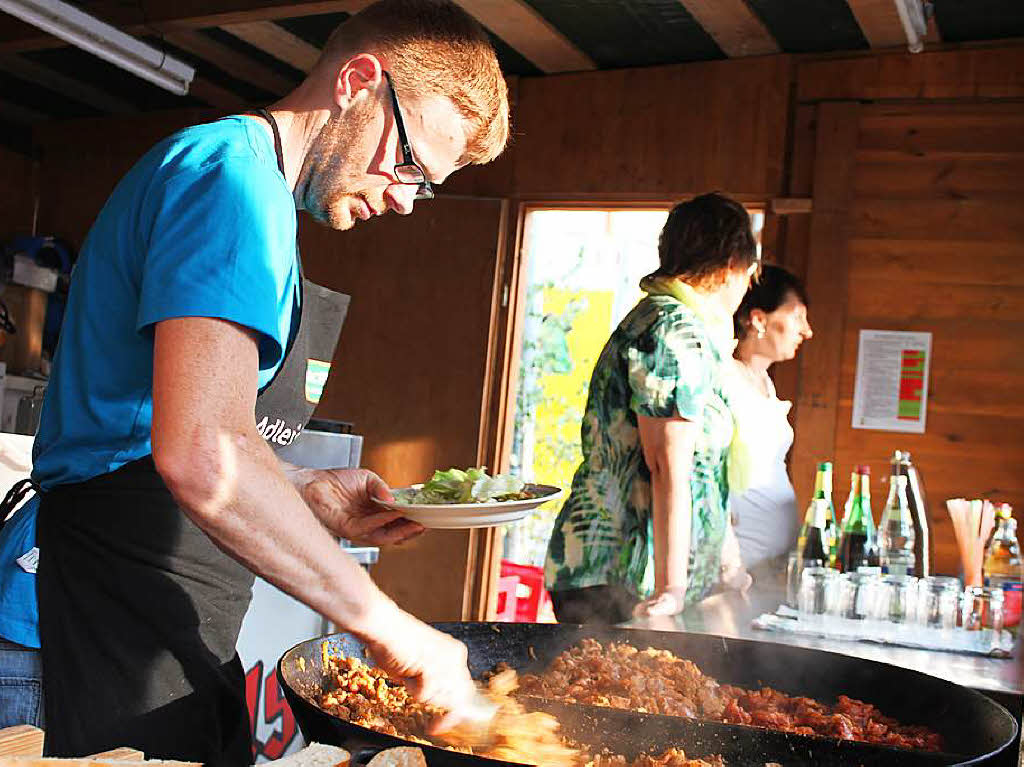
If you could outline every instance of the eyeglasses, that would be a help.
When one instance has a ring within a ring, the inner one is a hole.
[[[384,76],[388,83],[391,92],[393,109],[402,155],[402,162],[396,165],[394,169],[394,176],[401,184],[413,184],[418,185],[413,199],[431,199],[435,197],[433,185],[427,180],[426,175],[422,168],[416,163],[410,146],[398,100],[390,74],[384,70]]]

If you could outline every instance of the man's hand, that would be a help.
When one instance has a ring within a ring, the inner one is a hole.
[[[362,469],[334,469],[330,470],[302,470],[290,475],[303,499],[321,522],[333,533],[354,543],[377,546],[400,543],[420,534],[425,530],[419,524],[403,518],[399,513],[386,509],[374,502],[373,497],[391,501],[392,496],[386,484],[375,473]]]
[[[445,726],[450,727],[465,719],[471,718],[473,705],[477,692],[467,666],[468,651],[462,642],[419,621],[390,603],[376,611],[370,621],[371,629],[363,635],[364,643],[376,664],[394,678],[402,681],[417,700],[445,709],[449,713],[444,718]]]

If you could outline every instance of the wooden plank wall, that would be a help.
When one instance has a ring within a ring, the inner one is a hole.
[[[1021,264],[1024,257],[1024,104],[1017,99],[1024,94],[1024,48],[1015,50],[952,52],[921,57],[897,55],[861,60],[803,64],[798,92],[816,98],[875,98],[860,108],[852,182],[852,204],[845,225],[848,264],[846,314],[834,417],[797,407],[796,434],[825,427],[833,429],[838,496],[843,498],[852,465],[865,461],[873,467],[876,515],[888,489],[882,481],[893,448],[909,449],[923,474],[929,498],[937,571],[958,572],[957,550],[943,500],[955,496],[1004,498],[1024,513],[1024,297]],[[932,331],[933,351],[926,434],[900,434],[851,428],[852,402],[859,329]],[[791,467],[798,486],[809,484],[814,470],[808,457]],[[832,308],[831,296],[811,294],[811,319]],[[922,98],[884,99],[888,93],[903,97],[909,87]]]
[[[792,62],[788,56],[767,57],[634,70],[621,70],[521,79],[518,89],[513,196],[525,199],[674,199],[697,192],[719,190],[756,199],[779,195],[782,186]]]
[[[838,377],[848,301],[848,258],[846,241],[860,105],[856,102],[834,101],[816,106],[816,122],[813,183],[813,210],[809,224],[805,284],[810,305],[820,307],[813,316],[814,338],[801,349],[799,356],[799,388],[793,404],[802,417],[800,430],[796,432],[789,464],[797,470],[793,479],[798,498],[808,498],[813,490],[813,472],[800,469],[830,457],[835,443],[837,402],[840,391]]]
[[[33,206],[33,184],[32,161],[28,156],[0,146],[0,242],[12,236],[31,233]]]

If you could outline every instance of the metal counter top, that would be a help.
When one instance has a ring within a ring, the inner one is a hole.
[[[672,617],[655,617],[631,620],[623,627],[667,631],[683,631],[718,635],[829,651],[920,671],[972,689],[1024,698],[1024,669],[1022,647],[1018,639],[1013,658],[995,658],[881,645],[856,641],[840,641],[814,638],[788,633],[758,630],[751,627],[751,620],[763,613],[772,612],[784,601],[785,591],[781,584],[757,584],[745,596],[731,591],[714,595]]]

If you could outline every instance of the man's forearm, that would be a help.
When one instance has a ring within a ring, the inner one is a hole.
[[[297,488],[311,476],[298,466],[286,469],[255,431],[250,435],[236,435],[205,443],[196,465],[218,477],[214,492],[189,492],[187,488],[174,493],[188,514],[222,549],[268,581],[336,623],[363,637],[374,623],[374,613],[394,608],[357,563],[347,556],[302,499]]]
[[[275,457],[282,472],[291,485],[300,491],[307,484],[314,479],[318,470],[298,466],[282,459],[275,454]]]

